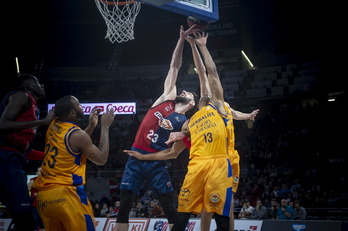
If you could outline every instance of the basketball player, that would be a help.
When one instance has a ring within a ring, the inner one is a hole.
[[[38,126],[47,125],[55,118],[55,114],[51,111],[44,119],[39,120],[39,110],[37,106],[37,101],[45,97],[44,85],[40,84],[37,78],[30,74],[23,74],[16,79],[18,90],[8,93],[1,102],[0,109],[0,196],[0,200],[9,210],[17,231],[31,231],[35,229],[35,222],[32,214],[31,201],[27,185],[26,167],[28,163],[29,154],[32,152],[31,145],[36,133]],[[43,158],[43,151],[42,154],[41,158]]]
[[[37,208],[46,229],[50,231],[79,230],[95,231],[93,210],[91,205],[84,190],[85,181],[86,163],[87,159],[98,165],[105,165],[109,154],[109,128],[113,122],[114,118],[113,108],[109,109],[101,116],[101,124],[100,139],[98,147],[93,144],[90,136],[97,125],[99,110],[92,110],[89,119],[89,123],[86,129],[82,130],[77,124],[84,116],[82,107],[76,97],[68,95],[57,100],[55,107],[55,112],[57,117],[50,125],[46,133],[45,156],[42,165],[42,172],[34,182],[32,187],[38,189],[37,202]]]
[[[233,177],[232,186],[232,190],[233,194],[237,192],[238,186],[239,186],[240,166],[239,162],[240,158],[238,151],[234,149],[235,140],[234,139],[234,132],[233,119],[238,120],[250,120],[254,121],[255,117],[258,113],[259,109],[255,110],[250,113],[243,113],[235,110],[231,108],[229,104],[225,101],[225,109],[229,117],[228,122],[232,122],[229,132],[229,144],[228,149],[231,162],[232,166],[232,173]],[[210,227],[211,219],[214,213],[208,213],[204,210],[201,215],[201,231],[209,231]],[[234,231],[234,212],[233,214],[234,207],[233,196],[232,194],[232,199],[230,219],[230,226],[229,231]]]
[[[185,39],[191,33],[198,31],[191,27],[185,31],[181,25],[179,39],[173,53],[169,71],[164,83],[164,93],[156,100],[143,119],[139,127],[133,144],[131,149],[137,151],[143,155],[160,151],[169,148],[165,143],[168,139],[170,132],[181,131],[183,123],[187,120],[186,115],[196,111],[198,99],[195,93],[183,91],[179,96],[177,92],[176,84],[178,73],[182,63],[182,56]],[[165,161],[150,161],[144,162],[132,157],[128,157],[120,187],[120,208],[116,223],[116,231],[127,231],[129,224],[129,213],[139,191],[145,181],[147,182],[149,187],[153,190],[159,200],[171,228],[176,218],[177,213],[174,201],[173,188]]]
[[[251,113],[244,113],[234,110],[230,107],[228,103],[224,102],[224,109],[226,113],[223,117],[226,122],[225,124],[228,140],[228,153],[232,166],[232,173],[233,177],[232,186],[232,190],[234,193],[237,191],[239,180],[239,156],[238,152],[234,148],[234,132],[233,119],[240,120],[252,119],[253,121],[259,110],[255,110]],[[214,83],[219,90],[221,83],[219,80],[218,74],[216,71],[216,67],[206,47],[206,42],[208,35],[202,37],[198,32],[195,36],[196,36],[195,42],[201,50],[206,65],[208,76],[208,80],[212,87],[211,90],[214,90]],[[204,209],[202,214],[201,221],[201,230],[209,230],[211,218],[214,213],[209,213]],[[193,46],[192,40],[188,40],[191,45],[193,54],[196,58],[194,59],[196,68],[198,69],[206,69],[202,67],[202,61],[200,56],[197,51]],[[231,208],[230,213],[229,230],[234,231],[233,201],[231,201]],[[220,220],[219,214],[216,213],[216,221],[218,229],[216,230],[226,230],[226,227],[223,222],[219,224]],[[233,196],[234,195],[230,195],[232,200]],[[226,219],[221,219],[224,221]]]
[[[184,231],[191,214],[199,214],[204,210],[211,213],[215,213],[215,218],[217,222],[217,230],[228,230],[229,226],[229,218],[231,206],[232,184],[232,177],[231,164],[228,155],[228,150],[227,129],[221,129],[225,127],[226,112],[224,106],[223,89],[212,58],[206,46],[207,36],[197,33],[194,40],[201,53],[206,67],[209,86],[211,94],[206,97],[201,97],[199,105],[199,109],[190,119],[187,124],[187,128],[190,135],[191,146],[190,151],[190,159],[187,172],[178,199],[178,218],[171,231]]]

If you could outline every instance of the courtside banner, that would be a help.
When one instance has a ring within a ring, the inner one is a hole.
[[[101,109],[101,114],[106,111],[107,108],[113,108],[115,113],[113,114],[136,114],[136,103],[134,102],[117,102],[113,103],[80,103],[83,109],[83,111],[85,115],[89,115],[91,112],[94,107]],[[48,111],[55,108],[55,104],[48,104]]]
[[[280,231],[278,230],[285,231],[340,231],[341,229],[341,221],[335,221],[313,220],[288,220],[265,220],[263,223],[262,231]]]
[[[135,218],[131,218],[130,220],[129,218],[129,231],[147,231],[148,226],[149,222],[149,219],[145,219],[139,218],[140,219]],[[116,218],[108,218],[107,220],[103,231],[113,231],[115,230],[116,222]]]
[[[105,223],[106,225],[107,218],[97,217],[95,219],[96,231],[103,231],[104,229]]]
[[[0,218],[0,231],[8,231],[9,229],[9,225],[10,227],[11,221],[13,219],[4,219]]]
[[[167,219],[165,218],[151,218],[147,231],[170,231]],[[200,219],[190,219],[187,225],[185,230],[188,231],[200,231]]]
[[[235,227],[234,228],[235,231],[259,231],[264,230],[260,228],[262,228],[263,222],[262,220],[245,220],[235,219],[234,222]],[[216,229],[216,223],[214,219],[212,219],[210,229],[210,231],[215,231]],[[280,228],[278,231],[281,230]]]

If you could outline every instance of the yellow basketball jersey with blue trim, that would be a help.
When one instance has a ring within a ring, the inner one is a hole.
[[[39,190],[46,190],[61,186],[77,186],[85,184],[86,156],[79,151],[72,150],[69,143],[69,138],[72,133],[82,129],[78,126],[70,122],[65,122],[57,120],[53,120],[46,133],[45,156],[42,165],[42,173],[35,181],[33,186]]]
[[[190,155],[190,159],[196,157],[200,157],[218,155],[227,155],[227,133],[225,127],[224,119],[213,104],[210,101],[207,106],[205,106],[195,113],[190,119],[188,123],[188,129],[190,133],[191,142]]]
[[[233,180],[232,187],[233,192],[237,192],[237,191],[239,184],[240,166],[239,164],[240,158],[239,154],[237,150],[235,150],[235,137],[233,121],[233,116],[231,111],[229,107],[225,103],[225,109],[227,113],[226,118],[227,123],[226,124],[226,131],[228,135],[228,149],[229,157],[231,161],[232,167]]]
[[[234,150],[235,146],[235,136],[234,131],[233,118],[232,113],[229,107],[225,103],[225,106],[224,107],[227,114],[225,116],[223,115],[224,118],[226,122],[226,130],[228,138],[228,147],[229,151]]]

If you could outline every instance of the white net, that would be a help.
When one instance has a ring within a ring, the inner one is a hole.
[[[136,17],[140,11],[141,7],[141,2],[137,1],[132,1],[124,0],[126,1],[112,0],[95,0],[97,6],[99,10],[105,21],[107,28],[107,32],[105,38],[108,38],[113,44],[116,40],[119,43],[134,39],[134,24]]]

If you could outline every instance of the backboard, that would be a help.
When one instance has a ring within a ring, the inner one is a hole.
[[[218,0],[135,0],[143,3],[166,10],[185,15],[190,16],[206,21],[213,23],[219,20]]]

